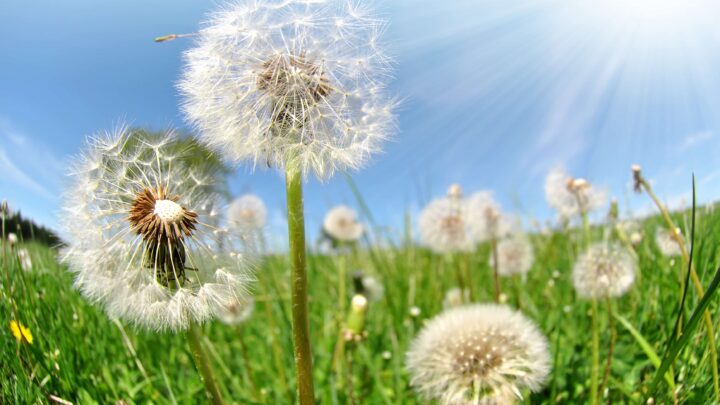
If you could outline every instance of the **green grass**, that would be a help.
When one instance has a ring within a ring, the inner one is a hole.
[[[13,254],[3,249],[0,300],[2,350],[0,356],[0,403],[48,403],[50,394],[75,403],[196,403],[204,398],[203,385],[196,373],[184,335],[143,333],[109,320],[99,308],[88,303],[72,287],[72,276],[56,261],[57,251],[28,242],[35,270],[23,273]],[[404,364],[404,352],[424,321],[440,312],[445,291],[455,285],[455,273],[445,259],[415,245],[360,250],[347,259],[349,273],[358,268],[381,279],[386,289],[383,299],[370,305],[366,325],[367,339],[347,353],[352,360],[352,389],[348,389],[347,378],[338,379],[330,367],[342,317],[338,300],[337,257],[309,255],[310,302],[316,394],[320,404],[349,404],[349,393],[360,404],[406,404],[425,403],[412,391]],[[591,331],[588,302],[576,300],[569,275],[583,240],[578,229],[533,237],[537,261],[524,283],[518,279],[502,279],[502,289],[511,305],[519,308],[539,325],[549,340],[554,369],[543,391],[526,395],[527,403],[586,403],[589,388]],[[290,322],[289,264],[286,257],[270,256],[258,265],[255,312],[249,321],[239,326],[227,326],[216,322],[204,326],[206,341],[219,380],[230,402],[280,404],[293,402],[295,385]],[[655,228],[662,225],[660,218],[651,218],[642,224],[644,239],[637,249],[640,274],[629,294],[612,302],[617,336],[612,368],[603,402],[640,403],[652,395],[658,403],[673,403],[670,375],[661,379],[654,393],[648,392],[672,337],[680,296],[681,260],[662,257],[653,241]],[[709,403],[714,399],[706,333],[701,322],[679,351],[672,368],[679,403]],[[716,274],[720,234],[717,230],[720,216],[702,209],[697,216],[694,262],[705,289]],[[487,247],[480,247],[476,253],[457,260],[469,260],[478,301],[492,301],[493,287]],[[18,344],[7,325],[16,317],[34,333],[33,345]],[[608,315],[601,304],[601,369],[604,365],[609,340]],[[689,321],[700,300],[689,288],[682,321]],[[707,304],[718,331],[718,300],[716,295]],[[592,229],[594,240],[601,239],[606,230],[598,226]],[[413,305],[421,309],[420,317],[412,318],[408,312]],[[679,224],[689,223],[688,213],[674,217]],[[553,278],[553,270],[560,271],[560,278]]]

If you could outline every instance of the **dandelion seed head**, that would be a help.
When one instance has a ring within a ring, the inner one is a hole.
[[[219,314],[219,319],[224,323],[228,325],[234,325],[242,323],[248,320],[251,316],[254,309],[254,300],[252,297],[248,297],[244,303],[233,303],[229,306],[225,307]]]
[[[392,64],[379,39],[386,25],[360,2],[348,0],[339,2],[296,0],[247,1],[235,2],[210,15],[205,27],[199,32],[196,46],[185,54],[186,69],[178,87],[185,98],[183,108],[189,121],[198,128],[203,140],[230,161],[251,160],[255,165],[266,164],[283,169],[289,165],[298,166],[304,175],[313,174],[321,179],[329,178],[335,171],[359,168],[374,153],[380,151],[382,142],[395,131],[396,124],[393,112],[396,102],[384,95]]]
[[[503,214],[498,203],[495,200],[491,192],[487,191],[481,191],[475,193],[467,199],[465,203],[469,226],[474,240],[479,243],[492,239],[499,239],[509,235],[518,228],[518,222],[515,218]]]
[[[446,291],[443,301],[443,308],[446,309],[462,306],[465,302],[469,302],[470,298],[468,289],[464,291],[458,287],[454,287]]]
[[[18,248],[17,255],[21,265],[21,267],[24,271],[28,272],[32,270],[32,260],[29,253],[27,249],[23,248],[19,249]]]
[[[516,234],[500,241],[497,246],[497,264],[498,274],[505,276],[511,276],[516,274],[523,275],[527,273],[531,268],[534,261],[534,254],[532,246],[530,242],[526,236],[522,234]],[[490,265],[494,267],[494,255],[490,256]]]
[[[364,229],[361,223],[358,222],[356,212],[352,209],[344,205],[340,205],[331,209],[326,215],[323,222],[323,231],[335,241],[344,242],[356,242],[362,236]]]
[[[116,130],[91,138],[83,152],[75,161],[71,171],[72,183],[64,197],[61,225],[68,236],[68,245],[63,252],[63,260],[75,275],[75,284],[87,299],[102,305],[111,317],[122,319],[143,328],[157,331],[185,329],[191,322],[199,323],[218,316],[224,308],[245,303],[252,278],[247,255],[220,253],[213,207],[217,205],[216,175],[201,164],[191,164],[187,148],[177,148],[175,134],[167,133],[159,137],[152,136],[120,126]]]
[[[680,246],[675,238],[677,234],[680,238],[683,242],[684,240],[682,233],[679,229],[675,229],[676,235],[673,235],[672,231],[670,231],[664,228],[657,228],[655,235],[655,240],[658,247],[662,255],[668,257],[677,256],[681,255],[681,251]]]
[[[370,276],[364,276],[361,281],[363,289],[364,294],[370,302],[375,302],[380,300],[384,295],[385,289],[383,284],[376,277]]]
[[[534,324],[520,313],[512,310],[506,306],[493,304],[475,304],[447,310],[429,321],[412,343],[406,357],[406,363],[411,375],[411,384],[424,396],[445,405],[488,403],[506,403],[520,397],[520,390],[527,388],[533,391],[539,390],[549,373],[550,365],[547,340]]]
[[[263,201],[258,197],[252,194],[248,194],[236,198],[228,207],[227,214],[229,226],[234,230],[238,232],[256,232],[260,230],[265,226],[267,219],[267,210]]]
[[[594,186],[585,179],[573,178],[568,175],[562,168],[555,168],[548,173],[545,182],[545,194],[549,205],[556,210],[560,217],[566,219],[570,219],[579,215],[583,212],[589,213],[598,209],[605,205],[607,198],[607,194],[605,190],[599,189]]]
[[[419,224],[421,241],[429,248],[437,253],[447,253],[471,251],[475,245],[468,221],[466,208],[463,200],[449,197],[441,197],[430,202],[420,213]]]
[[[15,246],[18,242],[18,238],[16,234],[11,232],[7,234],[7,241],[10,247],[11,247]]]
[[[636,264],[634,258],[619,244],[612,242],[598,242],[588,248],[577,260],[573,268],[572,274],[574,286],[580,297],[588,298],[618,297],[624,295],[632,285],[635,279],[636,271]]]

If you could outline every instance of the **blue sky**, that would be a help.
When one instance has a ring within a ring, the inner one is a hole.
[[[640,163],[662,197],[674,205],[689,196],[691,172],[696,172],[701,202],[720,198],[720,112],[720,3],[708,0],[597,0],[593,1],[401,0],[377,3],[390,24],[386,38],[398,63],[391,91],[404,99],[399,114],[401,132],[366,169],[352,174],[378,222],[399,229],[405,208],[415,212],[433,195],[444,193],[449,183],[458,182],[468,191],[491,188],[505,207],[526,217],[553,218],[543,196],[543,178],[557,164],[602,186],[635,211],[646,209],[647,199],[630,193],[630,164]],[[158,129],[185,126],[174,86],[182,68],[181,54],[192,42],[184,39],[158,45],[151,40],[162,34],[192,32],[219,2],[133,1],[116,2],[4,0],[0,6],[0,196],[43,224],[54,227],[68,159],[80,150],[84,137],[122,121]],[[254,192],[267,201],[273,231],[283,241],[284,178],[275,171],[255,171],[241,167],[230,182],[233,193]],[[314,236],[325,211],[338,202],[358,206],[345,180],[339,176],[323,185],[311,180],[306,189],[308,229]]]

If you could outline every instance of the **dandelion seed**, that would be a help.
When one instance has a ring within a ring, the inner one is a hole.
[[[412,306],[409,310],[409,313],[411,317],[415,318],[419,316],[420,316],[421,312],[420,308],[416,306]]]
[[[655,240],[658,247],[662,255],[668,257],[677,256],[681,255],[681,251],[680,246],[671,231],[664,228],[657,228],[655,235]],[[680,229],[676,229],[675,231],[680,238],[680,239],[684,241]]]
[[[534,255],[532,246],[526,236],[521,234],[515,234],[514,236],[502,240],[498,243],[497,250],[498,263],[497,264],[498,274],[505,276],[511,276],[516,274],[525,275],[531,268],[534,261]],[[494,257],[492,254],[490,260],[490,265],[495,268]]]
[[[526,388],[536,392],[541,388],[550,371],[550,363],[547,340],[535,325],[523,315],[503,305],[487,304],[476,304],[448,310],[433,318],[413,341],[407,354],[407,367],[411,375],[411,385],[428,399],[435,399],[443,405],[473,404],[512,403],[514,398],[521,398],[520,391]]]
[[[357,215],[355,211],[345,205],[341,205],[331,209],[326,215],[323,222],[323,232],[335,242],[350,243],[358,241],[363,233],[363,226],[357,220]]]
[[[33,342],[33,336],[30,330],[21,323],[15,320],[11,320],[9,323],[9,327],[12,334],[16,339],[19,343],[23,343],[32,344]]]
[[[242,234],[252,233],[260,231],[266,225],[267,211],[265,205],[261,199],[255,195],[248,194],[239,197],[232,201],[227,210],[227,216],[229,227],[233,230]]]
[[[19,261],[20,261],[21,267],[24,271],[28,272],[32,270],[32,260],[29,253],[27,249],[23,248],[22,249],[18,249],[17,253]]]
[[[246,255],[237,253],[221,254],[218,248],[217,230],[213,225],[217,213],[211,208],[217,206],[216,177],[203,165],[190,163],[189,155],[176,153],[176,139],[172,132],[156,138],[120,126],[116,131],[98,136],[90,140],[82,156],[76,161],[72,172],[73,182],[65,197],[62,225],[68,237],[68,246],[63,253],[63,260],[76,275],[75,284],[88,299],[104,306],[109,315],[151,330],[179,330],[215,317],[226,308],[245,303],[251,278]]]
[[[584,213],[588,213],[602,207],[606,203],[607,195],[605,191],[596,188],[590,183],[583,179],[576,179],[571,177],[561,168],[557,168],[550,171],[547,176],[545,182],[545,194],[549,205],[557,211],[561,218],[570,219]]]
[[[382,142],[394,132],[396,125],[392,110],[396,103],[383,95],[392,64],[379,43],[384,23],[371,15],[368,9],[355,1],[344,1],[331,5],[321,1],[293,0],[239,2],[212,14],[206,26],[197,34],[197,47],[187,52],[185,58],[187,67],[179,87],[185,98],[184,110],[189,120],[197,126],[204,141],[231,161],[250,160],[257,164],[268,164],[283,169],[288,166],[299,167],[303,174],[314,173],[320,180],[330,177],[335,171],[358,168],[374,153],[380,150]]]
[[[636,269],[635,259],[619,244],[610,242],[600,242],[593,245],[579,257],[573,268],[573,284],[580,297],[589,298],[617,297],[626,293],[632,285],[635,279]]]

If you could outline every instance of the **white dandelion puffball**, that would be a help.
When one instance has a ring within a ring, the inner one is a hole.
[[[422,211],[419,218],[419,229],[422,242],[434,252],[439,253],[467,252],[474,250],[475,244],[468,221],[464,200],[450,196],[433,199]]]
[[[21,265],[21,267],[24,271],[28,272],[32,270],[32,260],[29,253],[27,249],[23,248],[19,249],[18,249],[17,253],[18,259]]]
[[[411,376],[411,385],[428,399],[435,399],[443,405],[466,405],[482,403],[497,403],[501,398],[509,402],[508,392],[520,399],[520,392],[524,387],[536,392],[541,388],[550,371],[550,360],[546,338],[533,322],[520,313],[504,305],[490,304],[475,304],[447,310],[429,321],[412,343],[407,354],[406,363]]]
[[[14,233],[8,233],[7,237],[7,241],[10,246],[11,247],[12,247],[18,243],[18,238],[16,234]]]
[[[590,246],[577,260],[572,270],[573,284],[580,297],[587,298],[619,297],[626,293],[634,282],[636,273],[636,264],[634,259],[620,244],[613,242],[599,242]]]
[[[446,291],[443,301],[443,308],[446,309],[457,307],[462,305],[470,300],[469,290],[462,290],[458,287],[454,287]]]
[[[216,189],[217,176],[200,163],[192,163],[187,146],[179,147],[172,132],[155,137],[121,127],[112,132],[92,137],[71,171],[72,182],[64,198],[61,222],[68,244],[63,253],[63,260],[76,275],[75,284],[86,298],[103,306],[110,317],[125,320],[141,328],[158,331],[186,329],[191,322],[199,323],[218,316],[226,307],[247,303],[247,289],[252,280],[246,255],[235,252],[221,254],[218,246],[220,230],[209,224],[215,223]]]
[[[232,201],[227,210],[227,218],[229,227],[234,230],[240,232],[255,232],[259,231],[265,226],[267,218],[267,210],[265,205],[259,197],[251,194],[247,194],[239,197]]]
[[[516,234],[509,238],[504,239],[499,242],[497,246],[497,266],[498,274],[505,276],[511,276],[516,274],[525,275],[531,268],[534,261],[534,255],[533,248],[527,236],[520,234]],[[495,267],[494,256],[490,256],[490,265]]]
[[[333,208],[326,213],[323,223],[323,231],[335,241],[344,242],[356,242],[362,235],[364,230],[362,224],[357,221],[357,213],[349,207],[341,205]]]
[[[605,205],[607,198],[607,194],[605,190],[598,189],[585,180],[572,178],[561,168],[555,168],[548,173],[545,182],[545,194],[549,205],[558,212],[561,218],[569,219],[582,214],[582,212],[588,213],[597,210]]]
[[[379,301],[383,298],[385,290],[384,285],[376,278],[372,276],[363,276],[361,282],[364,295],[367,297],[368,301],[373,302]]]
[[[475,193],[468,198],[465,203],[469,226],[473,237],[476,242],[483,242],[492,239],[498,239],[510,235],[518,226],[517,220],[502,213],[499,204],[495,201],[491,192],[485,191],[481,191]]]
[[[235,325],[247,321],[253,313],[254,305],[254,300],[252,297],[248,297],[245,302],[239,303],[233,303],[229,306],[225,307],[219,312],[218,317],[220,321],[228,325]]]
[[[664,228],[657,228],[655,235],[655,240],[658,247],[662,255],[668,257],[677,256],[681,255],[681,251],[680,246],[675,238],[672,233],[668,230]],[[680,239],[684,241],[681,231],[678,229],[675,230],[680,237]]]
[[[230,4],[210,15],[205,27],[198,34],[197,46],[185,54],[186,68],[178,87],[185,98],[183,108],[186,116],[199,130],[201,139],[230,161],[251,160],[254,164],[273,165],[279,168],[296,167],[305,175],[312,172],[320,179],[329,178],[335,171],[359,168],[395,130],[394,101],[384,95],[387,82],[391,74],[391,60],[384,52],[379,37],[386,25],[359,1],[293,0],[245,0]]]

